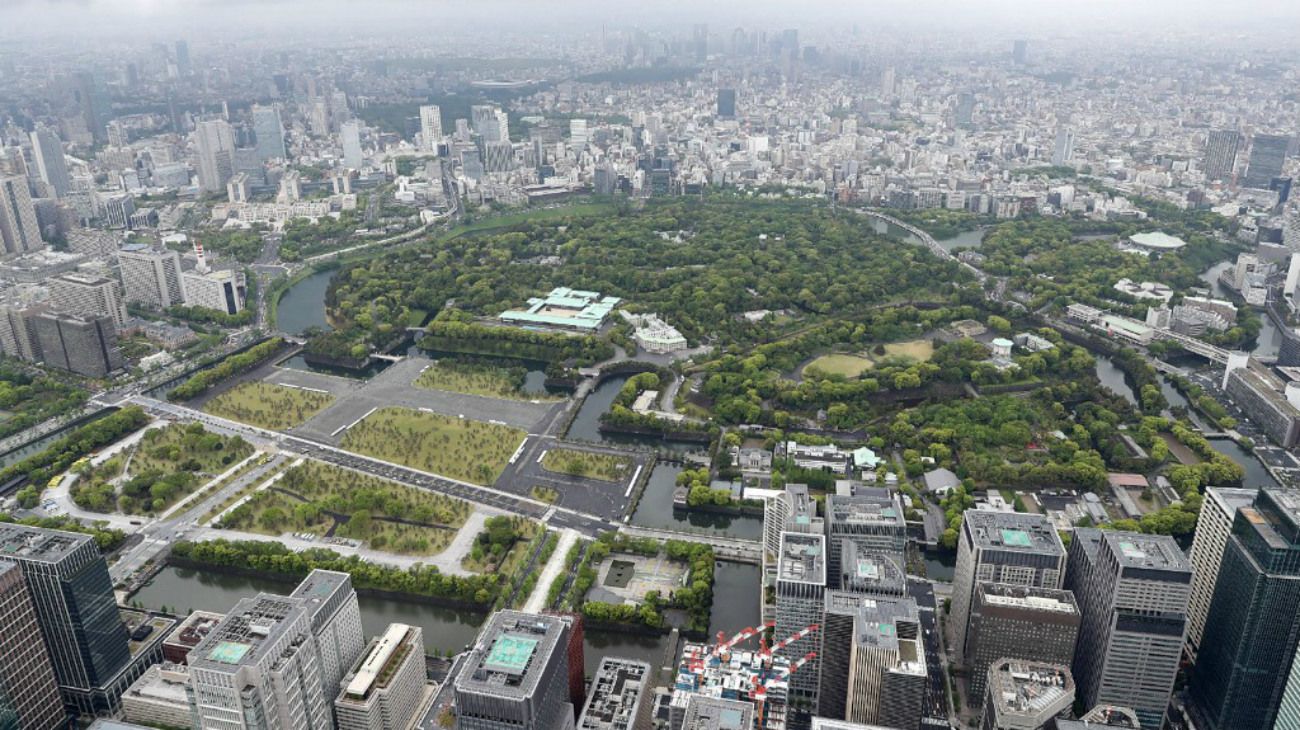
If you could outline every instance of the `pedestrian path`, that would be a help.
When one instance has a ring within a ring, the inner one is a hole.
[[[577,531],[571,528],[567,528],[561,531],[559,540],[546,565],[541,572],[539,578],[522,610],[528,613],[538,613],[548,607],[546,603],[551,585],[564,569],[565,559],[569,551],[575,543],[578,537]]]

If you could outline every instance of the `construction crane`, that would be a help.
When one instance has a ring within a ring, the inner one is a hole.
[[[772,673],[763,675],[755,674],[751,679],[753,686],[751,693],[751,698],[755,705],[757,717],[757,727],[764,728],[769,682],[786,682],[792,674],[816,657],[816,652],[809,652],[788,667],[774,667]]]
[[[774,628],[776,622],[770,621],[755,627],[746,627],[732,637],[731,639],[727,640],[724,632],[720,631],[717,634],[717,643],[713,651],[709,653],[706,658],[710,658],[714,656],[722,656],[728,652],[736,645],[769,628]]]

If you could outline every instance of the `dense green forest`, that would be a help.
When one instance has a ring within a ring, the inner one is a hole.
[[[0,438],[15,434],[43,421],[69,412],[81,406],[86,401],[86,392],[80,388],[45,374],[9,363],[0,363]]]

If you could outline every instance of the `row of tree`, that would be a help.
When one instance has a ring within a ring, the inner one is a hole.
[[[277,354],[284,344],[284,340],[278,336],[257,344],[242,352],[228,356],[215,365],[196,373],[169,393],[168,398],[174,401],[181,401],[193,398],[205,392],[217,384],[233,376],[253,369]]]

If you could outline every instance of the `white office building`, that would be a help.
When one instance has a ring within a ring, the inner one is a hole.
[[[434,686],[426,683],[422,632],[420,628],[394,622],[381,636],[372,640],[357,663],[340,682],[338,696],[334,703],[338,730],[406,730],[426,703],[432,700]]]
[[[82,315],[102,315],[111,318],[115,327],[120,328],[125,324],[126,313],[123,301],[117,282],[109,279],[75,272],[70,272],[51,278],[48,283],[49,301],[56,310],[66,313]]]
[[[163,248],[154,248],[144,244],[128,244],[117,253],[126,302],[144,304],[153,308],[163,309],[184,303],[185,297],[180,257],[176,251]]]
[[[182,275],[182,285],[187,305],[211,309],[234,315],[245,308],[246,280],[243,272],[231,270],[219,270],[206,273],[187,272]]]

